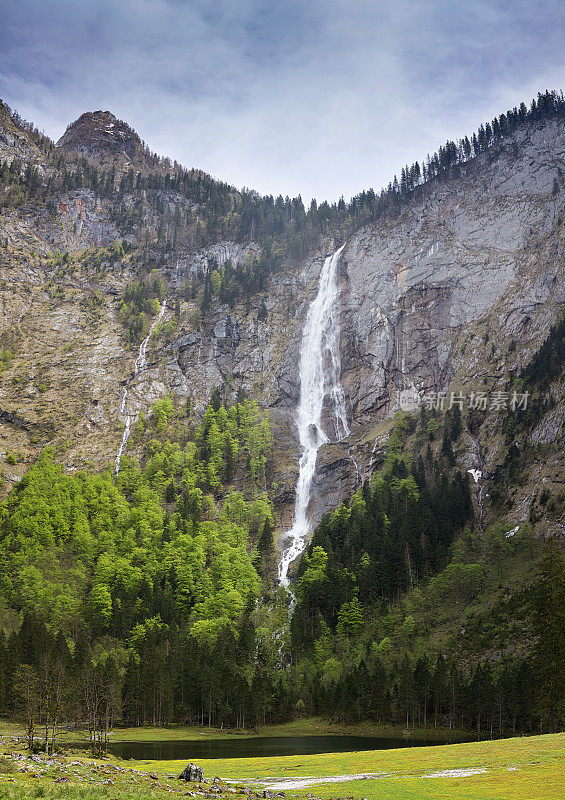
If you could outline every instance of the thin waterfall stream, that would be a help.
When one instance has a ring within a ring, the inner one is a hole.
[[[122,440],[115,459],[115,474],[119,474],[120,465],[120,461],[131,432],[132,415],[127,412],[128,389],[126,385],[123,390],[122,399],[119,408],[119,415],[126,414],[125,419]],[[162,304],[158,314],[151,324],[147,336],[141,343],[134,367],[134,378],[138,376],[145,368],[146,364],[146,355],[148,343],[155,328],[162,318],[166,308],[166,298]]]
[[[347,420],[345,398],[341,382],[339,296],[338,268],[343,246],[326,258],[320,274],[317,294],[308,309],[301,346],[299,371],[300,377],[300,397],[297,413],[297,425],[302,452],[299,463],[299,473],[296,490],[293,527],[283,535],[284,546],[278,569],[278,577],[281,585],[289,587],[288,571],[290,564],[303,552],[311,526],[307,514],[318,451],[323,444],[331,441],[322,428],[322,416],[324,400],[329,394],[335,434],[334,441],[348,437],[350,431]]]

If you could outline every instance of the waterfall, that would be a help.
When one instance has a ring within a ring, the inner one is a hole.
[[[281,585],[288,586],[288,567],[303,551],[310,526],[307,516],[311,485],[315,471],[318,449],[329,440],[322,427],[322,414],[324,399],[329,394],[336,441],[349,435],[344,394],[340,381],[341,366],[340,350],[338,266],[343,246],[326,258],[320,274],[318,292],[308,310],[301,346],[299,374],[300,378],[300,397],[297,413],[297,425],[302,452],[299,463],[299,475],[297,483],[293,526],[283,538],[290,542],[283,550],[282,557],[278,567],[278,575]]]
[[[357,490],[361,484],[362,485],[364,480],[362,476],[358,465],[354,457],[349,453],[349,457],[355,468],[356,473],[356,477],[355,490]]]
[[[124,428],[121,444],[120,444],[115,461],[115,474],[119,474],[120,463],[123,451],[129,438],[131,425],[131,416],[128,414],[125,419]],[[127,388],[124,387],[122,398],[119,408],[119,414],[123,415],[126,409],[127,397]]]
[[[118,450],[115,461],[115,475],[119,473],[121,457],[130,435],[131,428],[132,416],[127,412],[127,405],[128,389],[124,387],[122,398],[119,408],[119,415],[126,413],[121,444]],[[148,344],[152,334],[156,326],[161,320],[164,314],[166,307],[166,301],[165,299],[157,316],[150,326],[147,337],[141,343],[134,367],[134,378],[138,376],[145,368],[146,364],[146,353]]]
[[[368,470],[368,477],[370,478],[372,474],[372,470],[374,458],[374,455],[377,447],[379,443],[379,439],[380,438],[376,437],[371,451]]]

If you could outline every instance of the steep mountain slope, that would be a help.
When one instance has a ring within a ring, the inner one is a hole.
[[[293,416],[299,393],[297,366],[304,319],[324,257],[337,246],[335,238],[348,233],[341,262],[342,369],[352,433],[346,441],[320,449],[311,514],[316,519],[347,496],[376,463],[402,389],[416,389],[421,396],[438,391],[502,391],[511,372],[524,365],[544,340],[563,303],[565,124],[562,118],[533,119],[438,179],[417,186],[401,206],[356,230],[349,216],[343,225],[321,227],[306,260],[287,251],[274,257],[261,237],[221,238],[231,223],[208,216],[211,201],[190,200],[179,180],[203,187],[203,173],[184,173],[145,149],[137,133],[107,112],[86,113],[69,127],[56,148],[13,120],[2,106],[3,158],[38,170],[47,198],[29,193],[23,202],[5,203],[0,220],[2,299],[1,346],[12,354],[1,371],[0,407],[26,423],[2,422],[3,452],[12,456],[4,469],[7,490],[18,480],[48,440],[70,470],[90,463],[96,468],[112,465],[125,421],[119,410],[125,383],[129,388],[131,414],[147,413],[156,399],[170,393],[179,406],[189,402],[201,414],[216,386],[231,401],[240,392],[270,407],[276,444],[271,474],[283,526],[290,522],[298,452]],[[150,342],[147,370],[133,375],[138,346],[124,330],[117,311],[127,285],[154,267],[162,277],[167,306],[162,324]],[[458,460],[466,468],[477,467],[476,449],[482,444],[483,472],[491,473],[504,457],[497,419],[486,413],[484,424],[469,434]],[[276,213],[277,206],[211,182],[205,196],[226,196],[242,220],[248,207]],[[262,257],[268,270],[239,296],[218,290],[204,308],[206,288],[215,269],[219,281],[228,269],[236,287],[260,273]],[[544,438],[552,454],[532,480],[545,480],[556,472],[561,417],[554,415]],[[529,484],[515,503],[527,517]],[[199,246],[195,231],[207,229],[208,243]]]
[[[365,228],[348,242],[344,255],[342,322],[344,329],[343,381],[349,392],[353,418],[362,424],[399,407],[400,392],[413,389],[423,401],[439,391],[447,391],[445,407],[449,406],[449,390],[465,397],[464,406],[468,411],[471,395],[485,392],[490,399],[476,434],[482,449],[482,466],[469,440],[461,465],[491,474],[504,456],[504,445],[494,432],[500,422],[492,408],[494,393],[508,391],[508,376],[520,370],[534,355],[562,310],[565,297],[565,225],[563,178],[565,167],[565,127],[560,121],[532,130],[518,131],[511,142],[469,164],[461,178],[442,185],[431,185],[420,201],[411,204],[394,222],[383,228]],[[562,416],[555,415],[546,432],[545,443],[556,448],[545,463],[545,478],[538,471],[532,484],[548,480],[558,490],[563,466],[558,445],[563,435]],[[515,521],[525,521],[528,486],[518,504],[522,507]],[[559,404],[563,402],[563,386],[554,388]]]

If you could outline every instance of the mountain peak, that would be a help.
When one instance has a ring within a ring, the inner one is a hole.
[[[57,147],[99,160],[124,156],[129,160],[133,160],[142,151],[143,147],[140,137],[128,124],[119,119],[109,111],[98,110],[91,112],[86,112],[68,126],[65,132],[57,143]]]

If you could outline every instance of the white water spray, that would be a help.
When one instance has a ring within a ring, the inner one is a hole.
[[[297,484],[293,527],[283,537],[290,542],[284,549],[278,568],[279,582],[288,587],[288,571],[290,563],[296,559],[304,549],[310,525],[307,515],[311,485],[315,470],[318,450],[329,438],[322,429],[322,414],[324,399],[329,393],[336,440],[349,436],[344,393],[340,381],[341,366],[339,340],[339,302],[338,267],[343,246],[326,258],[320,274],[318,292],[308,311],[302,341],[300,359],[300,398],[297,414],[297,423],[302,453],[299,464],[299,475]]]
[[[363,484],[364,480],[362,476],[358,465],[354,457],[349,453],[349,457],[354,466],[356,474],[356,478],[355,489],[356,490]]]
[[[371,451],[368,469],[368,477],[370,478],[372,474],[373,464],[374,460],[375,452],[379,443],[379,437],[375,438],[373,446]]]
[[[121,444],[118,450],[115,462],[115,475],[119,473],[121,457],[130,435],[131,429],[132,415],[126,413],[128,390],[124,387],[122,398],[119,409],[120,415],[126,414]],[[164,314],[166,307],[166,301],[165,299],[157,316],[150,326],[147,337],[143,341],[140,346],[138,356],[135,362],[134,371],[134,377],[136,377],[145,369],[146,363],[146,353],[148,344],[152,334],[156,326],[161,320]]]

